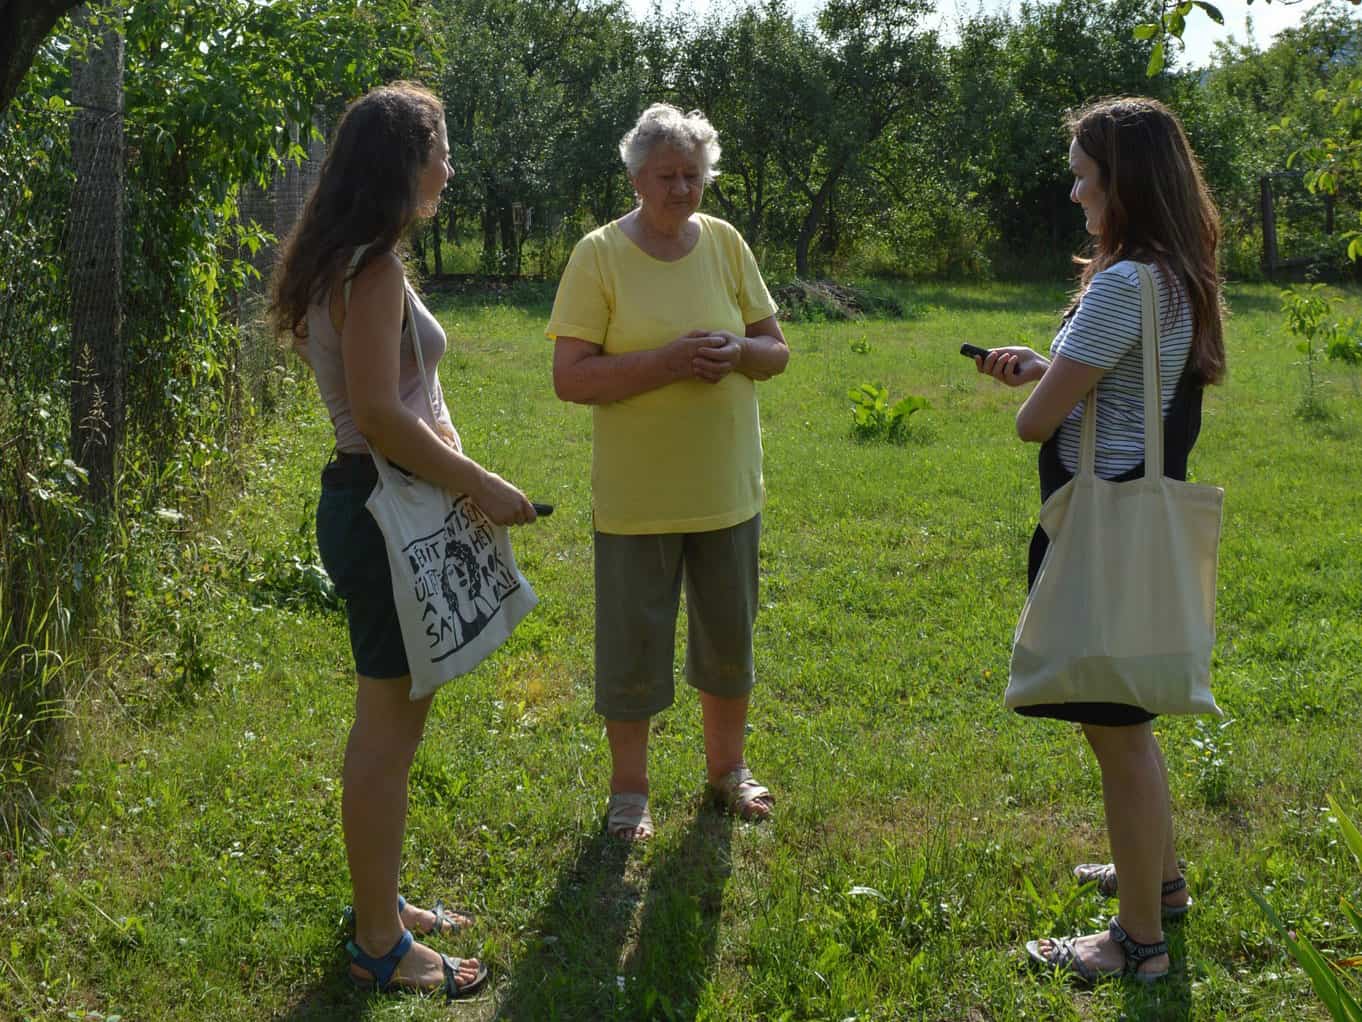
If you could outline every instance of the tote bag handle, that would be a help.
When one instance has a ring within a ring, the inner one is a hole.
[[[1159,336],[1157,306],[1157,287],[1151,271],[1145,263],[1137,263],[1141,297],[1141,342],[1143,351],[1145,479],[1162,479],[1164,452],[1163,433],[1164,429],[1159,358]],[[1082,423],[1078,475],[1095,475],[1096,421],[1096,386],[1086,395]]]

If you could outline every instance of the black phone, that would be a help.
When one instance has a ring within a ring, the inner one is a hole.
[[[962,343],[960,350],[960,354],[972,358],[977,357],[981,358],[986,357],[990,354],[992,349],[988,349],[967,343]],[[1015,375],[1020,373],[1020,363],[1014,364],[1013,373]]]
[[[554,505],[544,503],[532,502],[532,506],[537,516],[544,517],[552,514],[554,509]]]

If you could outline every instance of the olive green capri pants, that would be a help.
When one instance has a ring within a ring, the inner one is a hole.
[[[686,661],[686,682],[703,692],[730,699],[747,695],[754,685],[753,630],[757,609],[760,515],[726,529],[692,533],[632,535],[595,533],[596,636],[595,710],[608,720],[646,720],[674,702],[674,645],[680,593],[684,581],[688,622]]]

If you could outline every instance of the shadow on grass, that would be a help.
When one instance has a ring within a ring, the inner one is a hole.
[[[366,1017],[366,1008],[371,998],[357,990],[347,979],[348,957],[338,941],[324,971],[324,977],[305,990],[292,1007],[276,1016],[282,1022],[356,1022]]]
[[[1269,293],[1259,290],[1250,291],[1232,285],[1226,289],[1226,302],[1232,314],[1261,313],[1281,313],[1280,291],[1283,285],[1275,285],[1271,282],[1264,282],[1264,286],[1276,286],[1277,289]]]
[[[1165,937],[1168,941],[1172,966],[1168,977],[1162,981],[1148,986],[1132,981],[1123,982],[1122,1018],[1144,1022],[1182,1022],[1192,1017],[1192,973],[1194,965],[1186,960],[1187,942],[1183,926],[1165,928]]]
[[[913,303],[939,307],[945,310],[967,312],[1000,312],[1034,314],[1052,314],[1057,330],[1061,314],[1068,300],[1066,287],[1060,282],[1052,286],[1020,285],[1002,283],[994,285],[979,285],[964,287],[946,285],[914,286],[906,293]]]
[[[732,870],[731,852],[732,818],[708,808],[701,808],[679,844],[664,851],[653,864],[652,877],[636,942],[625,964],[627,1017],[639,1019],[694,1020],[698,1014],[699,996],[715,966],[724,889]]]
[[[616,980],[620,953],[631,929],[639,897],[638,888],[626,875],[630,857],[643,852],[606,837],[603,826],[598,833],[580,839],[575,860],[562,871],[556,889],[531,926],[531,942],[522,958],[512,966],[510,978],[499,991],[501,1007],[497,1017],[516,1020],[601,1019],[613,1017],[620,997]]]
[[[503,991],[500,1018],[521,1022],[576,1019],[693,1020],[698,1012],[699,995],[715,962],[723,890],[731,870],[731,820],[716,813],[701,810],[677,845],[659,849],[639,870],[647,870],[648,878],[635,884],[627,867],[632,852],[599,834],[582,844],[574,864],[563,873],[556,891],[536,922],[540,943],[515,965]],[[647,887],[640,910],[639,898],[642,887]]]

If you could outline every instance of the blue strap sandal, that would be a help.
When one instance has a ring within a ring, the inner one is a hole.
[[[376,957],[367,954],[353,940],[347,942],[346,948],[352,963],[370,973],[372,978],[362,979],[349,972],[351,982],[360,989],[385,994],[407,994],[427,996],[443,993],[448,1001],[475,994],[486,983],[489,973],[486,963],[480,963],[476,976],[468,983],[460,984],[457,978],[463,959],[442,955],[443,980],[439,987],[431,988],[418,988],[394,982],[394,975],[400,962],[410,951],[415,942],[411,930],[404,930],[402,937],[384,956]]]
[[[434,915],[435,921],[431,927],[424,929],[412,927],[413,934],[420,937],[432,936],[449,937],[455,936],[475,921],[473,914],[459,909],[448,909],[441,900],[437,899],[429,911]],[[343,912],[342,922],[345,927],[353,928],[355,921],[355,914],[352,906],[346,906]],[[398,910],[399,916],[407,906],[405,899],[399,894],[398,899]],[[469,922],[459,922],[461,916]]]

